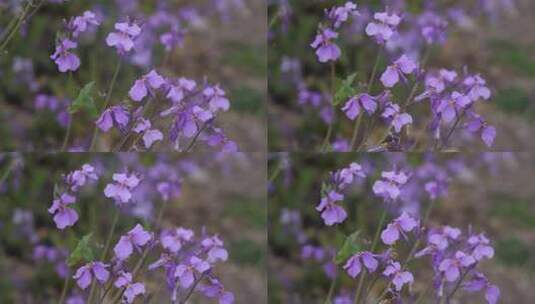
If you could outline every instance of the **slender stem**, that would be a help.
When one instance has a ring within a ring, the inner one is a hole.
[[[201,133],[204,131],[207,126],[206,122],[199,130],[195,135],[194,137],[190,142],[184,151],[185,152],[189,152],[193,147]]]
[[[111,241],[113,237],[113,235],[115,231],[119,216],[119,212],[117,208],[116,210],[115,208],[113,221],[111,229],[109,231],[106,241],[105,246],[100,258],[101,261],[105,260],[108,251],[111,244]],[[95,290],[96,286],[96,280],[93,280],[91,286],[88,298],[88,304],[91,304]]]
[[[122,64],[122,59],[119,59],[114,72],[106,98],[104,105],[101,112],[106,110],[110,102],[114,87]],[[95,126],[89,150],[90,152],[93,151],[96,141],[96,139],[98,135],[98,128],[95,124]]]
[[[282,162],[279,162],[279,163],[270,176],[269,175],[268,182],[271,183],[279,176],[282,171],[283,167]]]
[[[14,27],[11,31],[7,37],[2,43],[0,46],[0,55],[4,49],[13,38],[18,31],[23,22],[27,15],[32,5],[32,1],[28,1],[27,5],[26,6],[21,14]],[[38,4],[41,5],[41,4],[42,3]]]
[[[450,300],[455,294],[470,271],[472,269],[469,269],[463,273],[460,278],[457,282],[453,290],[447,295],[445,299],[448,304]]]
[[[437,144],[435,146],[435,151],[438,147],[438,150],[443,150],[441,149],[447,148],[449,140],[458,126],[464,116],[466,112],[467,111],[463,111],[463,113],[457,117],[457,118],[454,124],[448,133],[441,145],[440,146],[437,141]]]
[[[376,231],[374,239],[372,243],[371,250],[372,254],[374,252],[378,243],[379,237],[382,230],[383,225],[386,219],[387,213],[386,208],[383,208],[380,221]],[[361,271],[361,276],[358,283],[356,294],[354,300],[354,304],[358,304],[362,290],[363,285],[366,274],[367,273],[365,269],[363,269],[362,273]]]
[[[66,296],[70,279],[70,274],[68,271],[67,274],[65,278],[63,286],[61,295],[58,303],[61,304],[63,304]]]
[[[333,112],[334,112],[335,92],[336,88],[335,87],[335,76],[336,72],[335,63],[331,62],[330,66],[331,90],[331,107],[333,108]],[[321,146],[321,150],[325,152],[330,142],[331,137],[333,132],[333,123],[329,124],[327,132],[324,138]]]
[[[9,175],[12,171],[15,166],[16,162],[15,160],[11,160],[8,165],[4,172],[3,172],[1,177],[0,178],[0,186],[5,182]]]
[[[331,299],[335,289],[338,276],[336,274],[334,278],[335,279],[332,279],[328,293],[326,298],[324,302],[324,304],[331,304]]]
[[[193,285],[188,292],[188,293],[185,297],[185,298],[180,301],[180,304],[185,304],[187,301],[191,296],[196,287],[204,277],[204,275],[206,274],[202,273],[198,280],[195,281]]]

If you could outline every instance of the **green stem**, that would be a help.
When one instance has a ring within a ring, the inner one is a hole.
[[[334,113],[334,109],[335,93],[336,95],[335,88],[335,76],[336,72],[335,63],[331,61],[330,67],[331,87],[331,106],[333,107],[333,111]],[[333,132],[333,123],[329,124],[327,132],[322,143],[321,150],[325,152],[330,142],[331,137]]]
[[[28,1],[28,3],[19,17],[14,27],[8,35],[6,39],[4,40],[0,46],[0,55],[1,55],[3,51],[8,44],[14,37],[17,32],[24,21],[32,5],[32,1]]]
[[[331,282],[327,296],[324,302],[324,304],[331,304],[331,299],[334,292],[336,286],[336,282],[338,277],[336,275],[335,277]]]
[[[70,274],[71,273],[67,272],[66,278],[65,278],[63,286],[61,295],[58,303],[61,304],[63,304],[66,296],[70,279]]]
[[[190,142],[184,151],[186,153],[190,151],[192,149],[201,133],[203,132],[207,125],[206,122],[199,130],[195,135],[193,139]]]
[[[12,171],[15,166],[16,162],[15,160],[11,160],[8,165],[4,172],[3,172],[1,177],[0,178],[0,186],[6,181],[9,175]]]
[[[122,64],[122,59],[119,59],[118,64],[117,62],[116,68],[111,81],[104,105],[101,112],[106,110],[110,102],[114,87]],[[95,124],[95,126],[89,150],[90,152],[93,151],[96,141],[96,139],[98,135],[98,128]]]
[[[386,208],[383,208],[380,221],[376,231],[374,239],[372,243],[371,250],[372,254],[375,250],[378,243],[379,237],[382,230],[382,228],[386,219],[387,213]],[[362,290],[363,285],[366,274],[367,273],[365,269],[363,269],[358,283],[356,294],[354,300],[354,304],[358,304]]]
[[[190,298],[193,293],[193,292],[197,286],[204,277],[204,275],[206,274],[202,273],[198,280],[196,280],[192,287],[190,289],[188,293],[183,300],[180,301],[180,304],[186,304],[187,300]]]

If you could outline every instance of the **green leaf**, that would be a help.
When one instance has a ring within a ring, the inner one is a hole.
[[[68,259],[68,265],[73,266],[81,262],[88,262],[93,260],[94,256],[91,248],[89,244],[90,239],[92,236],[92,232],[79,240],[75,248],[72,252]]]
[[[352,234],[346,237],[346,238],[341,248],[337,253],[336,257],[335,258],[335,263],[339,265],[340,264],[345,263],[349,258],[351,256],[356,253],[361,251],[362,250],[362,246],[360,244],[360,240],[359,236],[361,231],[357,231]]]
[[[336,106],[343,102],[347,101],[348,98],[356,94],[356,91],[353,86],[353,82],[354,82],[357,75],[357,73],[354,73],[350,75],[344,80],[336,79],[335,84],[335,92],[334,101],[333,105]]]
[[[71,105],[69,112],[73,115],[81,110],[85,110],[93,118],[99,115],[93,99],[92,94],[93,88],[95,83],[94,81],[85,85],[80,91],[78,96]]]

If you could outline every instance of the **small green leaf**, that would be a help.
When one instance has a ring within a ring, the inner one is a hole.
[[[69,113],[74,114],[81,110],[85,110],[93,118],[99,115],[93,99],[92,94],[93,88],[95,83],[94,81],[85,85],[80,91],[78,96],[71,105]]]
[[[353,86],[353,82],[354,82],[357,75],[358,74],[354,73],[350,75],[344,80],[336,79],[335,84],[335,92],[334,101],[333,105],[336,106],[343,102],[347,101],[348,98],[356,94],[356,91]]]
[[[94,257],[92,250],[89,244],[90,239],[92,236],[92,232],[79,240],[75,248],[72,252],[68,259],[68,265],[73,266],[83,261],[86,262],[93,261]]]
[[[345,241],[341,248],[337,253],[336,257],[335,258],[335,263],[339,265],[340,264],[345,263],[349,257],[358,252],[362,250],[362,246],[360,244],[359,239],[360,231],[357,231],[352,234],[346,237]]]

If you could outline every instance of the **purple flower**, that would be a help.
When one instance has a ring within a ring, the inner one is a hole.
[[[344,6],[334,7],[327,12],[327,15],[328,19],[332,21],[334,28],[339,28],[342,24],[348,20],[349,16],[353,15],[354,16],[360,14],[357,10],[357,5],[351,1],[347,1]]]
[[[490,89],[486,86],[486,82],[479,74],[474,76],[468,77],[464,80],[463,84],[468,88],[468,95],[473,102],[477,101],[481,98],[485,100],[490,99],[491,95]]]
[[[361,165],[355,162],[353,162],[346,168],[344,168],[338,172],[342,182],[339,187],[343,187],[352,183],[358,177],[363,178],[367,177]]]
[[[472,249],[472,255],[477,261],[481,261],[485,258],[490,259],[494,256],[494,251],[493,247],[489,245],[490,241],[483,233],[478,235],[473,235],[469,237],[468,242]]]
[[[483,120],[481,116],[473,113],[470,114],[471,120],[465,125],[468,131],[473,133],[477,133],[481,132],[481,138],[489,148],[493,146],[496,135],[496,131],[495,127],[489,125]]]
[[[69,26],[72,30],[72,34],[74,38],[77,38],[80,34],[85,32],[87,31],[89,26],[91,25],[96,26],[100,25],[100,21],[96,18],[96,14],[91,11],[85,11],[82,16],[78,16],[73,19],[69,22]]]
[[[91,283],[94,276],[97,281],[102,284],[106,282],[109,278],[110,274],[106,268],[110,266],[101,262],[91,262],[83,266],[78,269],[73,277],[77,282],[77,284],[80,288],[85,290]]]
[[[457,251],[453,258],[444,259],[439,265],[438,269],[444,274],[448,282],[454,282],[460,277],[460,273],[461,269],[467,267],[471,266],[477,262],[472,256],[468,255],[461,251]]]
[[[210,263],[214,263],[219,260],[225,262],[228,258],[228,254],[227,250],[223,247],[224,243],[217,235],[204,239],[201,243],[204,250],[207,251],[207,261]]]
[[[209,278],[209,284],[207,284],[200,286],[200,290],[206,297],[211,298],[217,298],[219,304],[231,304],[235,301],[233,293],[225,290],[223,285],[215,278]]]
[[[164,232],[160,238],[161,243],[163,248],[167,250],[172,253],[176,254],[182,248],[183,244],[191,241],[194,236],[194,231],[180,227],[179,228],[169,231]]]
[[[67,38],[62,39],[57,47],[56,45],[56,50],[54,54],[50,58],[55,61],[57,65],[60,72],[76,71],[80,65],[80,59],[74,54],[68,51],[77,47],[77,43]]]
[[[126,303],[133,303],[134,299],[139,295],[145,294],[145,288],[144,284],[138,282],[134,283],[132,281],[132,274],[127,272],[121,271],[118,277],[114,283],[114,286],[118,288],[125,288],[123,295],[123,297]]]
[[[120,238],[114,249],[115,254],[120,261],[125,260],[133,253],[133,249],[136,248],[142,247],[148,243],[152,238],[152,234],[144,230],[140,224],[138,224],[125,235]]]
[[[229,100],[225,97],[226,93],[217,85],[215,86],[210,86],[206,87],[203,91],[203,95],[208,101],[210,110],[213,114],[220,110],[227,111],[230,106]]]
[[[338,33],[328,28],[320,29],[315,39],[310,46],[316,50],[316,54],[320,62],[324,63],[330,61],[336,61],[341,55],[341,51],[339,47],[335,44],[330,41],[338,37]]]
[[[394,200],[397,199],[401,192],[399,187],[403,185],[408,181],[408,177],[405,173],[401,172],[389,171],[385,171],[381,173],[382,179],[375,182],[373,186],[373,190],[375,194],[380,196],[386,199],[390,199]]]
[[[317,211],[321,212],[321,216],[324,221],[325,225],[330,226],[338,223],[342,223],[346,219],[347,215],[346,211],[340,206],[336,202],[343,200],[344,196],[336,191],[330,191],[327,196],[322,198],[319,205],[316,208]]]
[[[391,125],[393,126],[396,133],[399,133],[403,127],[404,126],[413,123],[413,119],[411,115],[407,113],[400,113],[400,109],[399,105],[395,104],[390,104],[385,107],[385,109],[382,114],[382,117],[386,118],[391,119]]]
[[[473,278],[469,281],[463,284],[463,289],[470,292],[474,292],[478,291],[485,290],[485,298],[488,304],[497,304],[500,297],[500,292],[499,288],[495,285],[491,284],[487,278],[481,273],[475,271]]]
[[[367,251],[363,251],[353,255],[348,259],[346,263],[343,267],[351,278],[356,278],[362,270],[362,264],[367,268],[370,273],[375,271],[378,266],[378,262],[372,253]]]
[[[130,120],[130,114],[127,109],[123,106],[112,106],[104,111],[96,122],[97,127],[104,132],[109,131],[115,124],[120,130],[124,130],[128,124]]]
[[[182,101],[186,95],[186,93],[190,93],[195,89],[197,85],[195,81],[193,80],[188,79],[184,78],[179,78],[176,85],[174,84],[170,84],[170,88],[166,96],[167,98],[171,99],[174,103],[178,103]]]
[[[147,131],[146,131],[143,136],[143,141],[146,149],[150,149],[154,142],[163,140],[163,136],[162,132],[156,129],[152,129]]]
[[[187,288],[191,287],[196,279],[195,276],[195,272],[201,274],[210,269],[211,268],[209,263],[201,259],[196,256],[191,256],[187,263],[180,264],[177,266],[174,274],[175,278],[178,278],[182,288]]]
[[[388,66],[384,73],[383,73],[381,77],[381,81],[385,87],[390,88],[394,87],[399,81],[400,77],[402,78],[406,77],[403,75],[409,75],[413,73],[419,66],[406,55],[402,55],[400,58],[395,61],[393,65]]]
[[[66,193],[62,193],[59,199],[54,199],[52,206],[47,210],[51,214],[55,214],[53,218],[55,222],[58,229],[65,229],[66,227],[73,226],[78,220],[78,216],[77,212],[73,209],[68,207],[70,205],[75,203],[75,197]]]
[[[172,27],[171,31],[167,32],[164,33],[160,35],[160,43],[161,43],[165,46],[165,50],[169,52],[177,47],[182,47],[184,43],[184,39],[186,32],[185,30],[180,27],[180,26],[177,25]]]
[[[369,114],[367,115],[372,115],[377,109],[377,102],[374,97],[368,94],[364,93],[350,98],[346,103],[342,109],[345,113],[348,118],[352,120],[355,120],[363,109]]]
[[[383,242],[387,245],[392,245],[399,239],[400,235],[404,235],[404,232],[410,232],[419,225],[418,221],[409,216],[406,212],[403,212],[400,217],[399,217],[392,222],[388,224],[386,229],[381,233],[381,238]]]
[[[142,100],[146,97],[150,88],[154,89],[158,89],[163,86],[166,82],[166,80],[154,70],[151,70],[148,74],[144,75],[141,79],[136,80],[132,87],[129,91],[129,95],[131,99],[138,102]]]
[[[391,261],[384,271],[383,270],[383,274],[387,277],[391,278],[392,282],[394,285],[396,290],[400,292],[403,287],[403,285],[412,283],[414,280],[413,274],[408,271],[402,271],[400,263]]]
[[[453,121],[458,115],[458,111],[463,109],[470,105],[472,102],[468,97],[454,90],[449,98],[443,99],[441,100],[436,108],[436,112],[440,114],[445,123],[449,123]]]
[[[378,43],[383,44],[389,40],[394,34],[397,27],[401,21],[401,17],[395,14],[390,14],[386,12],[381,12],[373,14],[375,21],[368,24],[365,31],[368,36],[373,37]]]
[[[98,176],[95,171],[94,167],[88,164],[84,164],[80,170],[76,170],[71,173],[66,177],[68,181],[71,186],[71,190],[76,192],[79,188],[84,186],[88,180],[92,180],[94,181],[98,180]]]
[[[106,39],[106,42],[108,46],[116,48],[120,54],[126,53],[133,49],[134,45],[134,39],[141,34],[141,28],[137,24],[133,23],[123,22],[125,23],[116,23],[114,27],[117,32],[109,33]]]
[[[124,173],[117,173],[112,176],[114,183],[108,184],[104,190],[105,197],[112,198],[118,203],[125,203],[129,202],[132,197],[132,190],[139,185],[140,179],[134,174],[129,175]]]

